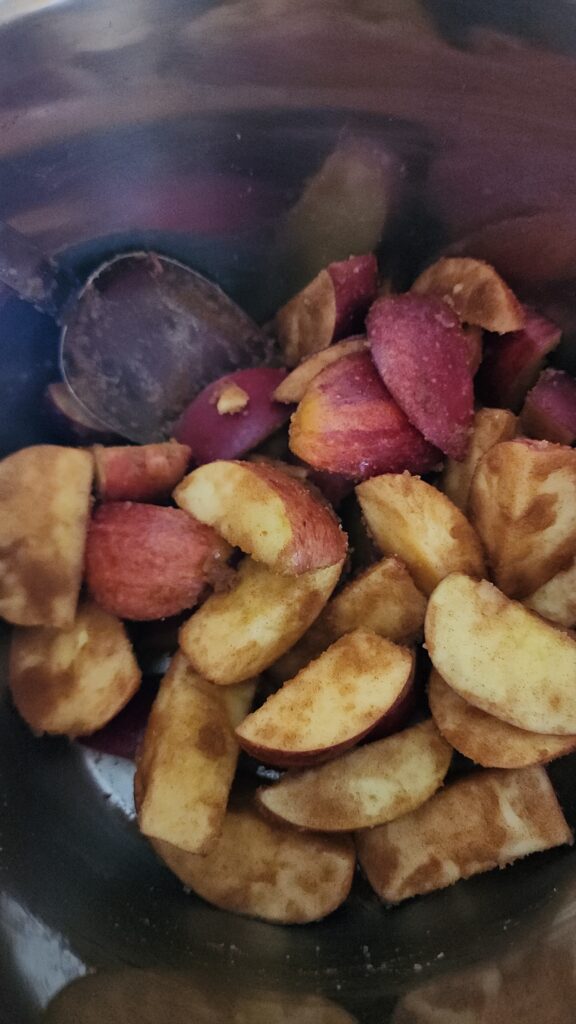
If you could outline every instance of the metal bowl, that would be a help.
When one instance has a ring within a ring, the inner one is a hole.
[[[307,180],[318,176],[333,150],[362,142],[386,154],[391,176],[378,221],[381,259],[400,280],[436,249],[447,246],[493,259],[526,299],[551,312],[566,330],[558,362],[575,369],[576,166],[576,8],[569,2],[442,0],[193,0],[5,0],[0,7],[0,215],[83,277],[113,252],[149,246],[183,260],[215,280],[261,321],[317,263],[339,256],[360,224],[342,214],[342,183],[334,185],[333,210],[342,232],[319,232],[312,218],[290,214]],[[347,905],[318,926],[282,928],[227,915],[184,893],[138,835],[131,816],[130,765],[63,741],[34,739],[15,715],[4,691],[0,699],[0,1017],[5,1024],[49,1022],[206,1022],[330,1024],[399,1024],[573,1021],[576,853],[566,847],[392,910],[382,909],[360,881]],[[52,323],[3,290],[0,294],[0,449],[3,454],[46,437],[40,397],[57,366],[56,331]],[[550,770],[568,818],[576,825],[576,761],[568,757]],[[360,229],[375,230],[368,213]]]

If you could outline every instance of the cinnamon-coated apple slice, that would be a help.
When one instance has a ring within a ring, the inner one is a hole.
[[[429,599],[425,624],[426,645],[433,664],[444,680],[465,700],[484,711],[520,729],[554,735],[576,735],[576,638],[545,621],[519,603],[509,599],[486,580],[479,581],[455,572],[441,582]]]
[[[537,382],[527,396],[521,414],[522,429],[528,436],[572,446],[576,441],[576,378],[561,370],[549,368],[542,372]]]
[[[284,681],[292,677],[314,658],[318,657],[330,644],[351,630],[363,627],[397,643],[409,645],[421,639],[427,600],[416,586],[404,564],[398,558],[390,557],[375,563],[343,587],[328,603],[302,639],[271,667],[270,672],[274,679]]]
[[[190,448],[175,441],[170,441],[156,444],[112,446],[95,445],[93,449],[98,497],[104,501],[130,501],[153,502],[168,498],[176,485],[186,473],[190,460]]]
[[[467,257],[444,257],[422,272],[412,286],[412,291],[420,294],[438,296],[456,312],[462,322],[479,326],[487,330],[502,334],[518,330],[524,325],[524,312],[517,298],[493,267],[484,261]]]
[[[522,730],[483,711],[464,700],[445,682],[437,671],[433,669],[428,683],[428,697],[432,716],[438,728],[449,744],[465,756],[480,766],[511,769],[549,762],[576,749],[576,735],[559,736]]]
[[[509,408],[519,413],[527,393],[536,381],[547,355],[557,347],[561,338],[561,329],[547,318],[526,307],[524,327],[503,336],[487,336],[485,340],[483,359],[476,378],[477,395],[485,405]]]
[[[576,626],[576,556],[567,568],[553,577],[536,591],[524,600],[525,605],[537,612],[543,617],[559,625],[569,628]]]
[[[369,352],[357,352],[345,356],[327,367],[312,380],[291,420],[290,433],[290,448],[298,456],[317,469],[344,475],[353,480],[360,480],[378,473],[404,471],[427,472],[441,464],[441,455],[410,422],[381,380]]]
[[[396,645],[368,630],[359,629],[345,635],[276,692],[259,708],[246,718],[235,731],[240,743],[247,752],[267,763],[282,766],[304,766],[322,762],[338,755],[367,735],[395,706],[412,684],[414,657],[410,650]]]
[[[378,547],[385,554],[396,555],[405,563],[417,587],[428,595],[444,577],[453,571],[461,571],[480,576],[484,575],[484,558],[479,538],[461,511],[440,491],[417,477],[405,473],[400,475],[390,474],[375,477],[358,485],[356,491],[368,528]]]
[[[214,844],[221,830],[239,751],[234,729],[249,711],[255,692],[256,682],[248,682],[233,688],[217,687],[203,679],[192,668],[183,654],[178,651],[161,683],[137,758],[135,782],[135,799],[140,830],[147,836],[162,840],[191,853],[206,853]]]
[[[324,765],[285,775],[279,782],[258,791],[259,804],[270,814],[296,827],[319,831],[340,832],[374,827],[412,811],[431,796],[441,786],[450,764],[453,749],[443,738],[433,722],[428,720],[385,738],[348,752]]]
[[[313,379],[328,366],[345,356],[366,350],[368,344],[367,340],[363,335],[338,342],[325,349],[306,358],[286,377],[281,382],[274,392],[275,400],[282,403],[295,404],[300,402]]]
[[[280,574],[295,575],[327,567],[341,562],[346,553],[347,540],[332,510],[301,481],[272,464],[221,460],[200,467],[187,476],[174,492],[174,499],[179,506],[202,523],[215,528],[227,541]]]
[[[466,453],[474,409],[473,378],[470,367],[466,341],[457,314],[437,297],[410,293],[378,299],[371,308],[367,320],[367,333],[373,360],[384,383],[409,420],[429,442],[451,457],[462,460]]]
[[[261,444],[282,427],[289,417],[291,411],[274,398],[274,393],[286,376],[286,370],[265,366],[259,366],[235,371],[211,383],[199,393],[182,414],[174,427],[173,432],[178,441],[190,446],[194,463],[203,464],[218,459],[229,459],[240,458],[257,446]]]
[[[425,803],[411,813],[379,827],[356,833],[356,843],[360,865],[378,896],[387,903],[394,904],[413,896],[450,886],[459,880],[498,867],[502,868],[529,854],[573,842],[573,838],[545,769],[540,766],[508,771],[502,770],[482,771],[462,778],[436,793]]]
[[[139,687],[141,675],[123,624],[91,601],[82,601],[72,626],[60,628],[38,627],[13,630],[8,675],[10,689],[15,706],[28,725],[37,733],[64,734],[72,737],[91,733],[105,725],[124,707]]]
[[[541,441],[518,439],[494,445],[480,460],[471,484],[469,503],[470,517],[485,547],[496,584],[510,597],[521,598],[528,596],[570,565],[576,553],[576,449]]]
[[[440,488],[447,496],[462,512],[466,513],[471,483],[477,466],[483,455],[496,444],[513,439],[516,435],[518,422],[513,413],[505,409],[480,408],[475,414],[469,446],[465,459],[460,462],[450,458],[446,462],[439,483]]]
[[[90,452],[57,446],[39,445],[20,450],[0,461],[0,615],[15,625],[65,627],[73,625],[81,585],[85,544],[90,511],[93,461]]]
[[[362,319],[377,293],[377,263],[373,254],[366,254],[333,263],[319,273],[310,283],[279,310],[275,322],[279,340],[287,366],[295,366],[303,359],[328,347],[333,341],[344,337],[362,324]]]
[[[143,503],[123,502],[108,502],[98,506],[90,524],[86,549],[86,579],[89,590],[100,606],[124,619],[152,620],[174,615],[195,605],[206,586],[217,584],[225,580],[230,572],[226,564],[230,549],[226,542],[213,530],[180,510]]]
[[[195,855],[154,839],[152,845],[163,861],[189,889],[221,909],[279,924],[303,924],[322,919],[342,904],[350,892],[355,866],[354,844],[348,836],[322,836],[295,830],[263,818],[246,795],[234,794],[223,822],[222,832],[207,855]]]
[[[180,632],[180,645],[191,663],[201,675],[220,685],[229,685],[246,680],[268,668],[298,640],[321,611],[337,583],[342,570],[342,563],[298,576],[279,576],[263,564],[246,558],[241,563],[227,590],[210,596],[183,626]]]

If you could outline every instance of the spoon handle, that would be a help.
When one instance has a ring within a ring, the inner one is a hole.
[[[0,282],[10,288],[23,300],[29,302],[40,311],[58,320],[65,300],[76,283],[55,261],[44,254],[26,237],[6,223],[0,222]]]

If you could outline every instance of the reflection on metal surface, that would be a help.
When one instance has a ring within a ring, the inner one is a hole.
[[[217,985],[192,971],[185,973],[155,970],[128,970],[105,972],[82,979],[63,991],[54,1001],[45,1015],[45,1024],[144,1024],[148,1022],[172,1024],[356,1024],[356,1018],[330,1000],[315,994],[294,995],[288,992],[259,990],[251,985],[232,987],[223,979]]]
[[[499,957],[477,966],[446,975],[438,980],[420,986],[400,999],[393,1017],[393,1024],[506,1024],[517,1021],[527,1024],[573,1024],[576,981],[576,949],[574,941],[576,885],[572,885],[571,890],[564,895],[568,903],[553,915],[542,916],[538,923],[534,943],[529,946],[516,946]]]
[[[50,998],[69,982],[85,973],[85,965],[70,949],[64,936],[51,930],[7,893],[0,893],[0,927],[13,969],[27,987],[32,1001],[36,1009],[41,1010]],[[29,974],[31,962],[34,966],[33,977]],[[3,962],[2,975],[6,972],[7,964]]]

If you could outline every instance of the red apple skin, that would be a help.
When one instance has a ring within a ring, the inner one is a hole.
[[[263,366],[236,371],[209,384],[191,403],[174,426],[173,433],[177,441],[190,447],[193,461],[199,465],[219,459],[233,459],[241,457],[259,445],[284,425],[289,418],[292,407],[275,401],[272,395],[286,375],[286,370]],[[227,385],[235,385],[246,393],[248,400],[245,408],[235,413],[218,413],[217,401]]]
[[[347,260],[335,262],[329,265],[327,269],[333,284],[336,310],[336,316],[333,340],[338,340],[354,332],[357,327],[361,327],[365,316],[371,304],[376,297],[378,285],[378,270],[376,257],[372,253],[351,257]]]
[[[174,441],[138,446],[118,446],[104,447],[96,444],[93,449],[95,463],[98,497],[104,501],[122,501],[153,502],[167,499],[176,485],[184,476],[189,466],[191,453],[189,447]]]
[[[290,447],[295,454],[316,469],[358,481],[386,472],[401,472],[426,473],[441,463],[441,455],[408,420],[380,379],[368,352],[360,352],[345,357],[328,367],[313,380],[292,418],[290,432]]]
[[[469,348],[456,313],[443,301],[433,296],[412,294],[381,298],[374,303],[367,318],[367,331],[373,359],[384,383],[409,420],[429,441],[447,455],[459,460],[465,458],[474,412],[473,381],[469,363]]]
[[[74,445],[107,444],[113,444],[122,440],[80,405],[68,387],[63,381],[48,384],[44,396],[44,403],[50,428],[61,442]]]
[[[131,502],[109,502],[98,507],[93,515],[88,534],[86,552],[86,582],[93,597],[102,608],[127,620],[155,620],[176,614],[195,605],[206,585],[217,585],[229,570],[226,563],[230,548],[212,529],[198,522],[181,510]]]
[[[476,387],[478,396],[485,406],[508,408],[515,412],[519,411],[528,391],[535,382],[542,367],[544,359],[560,342],[561,332],[557,325],[542,315],[525,307],[526,319],[524,328],[506,335],[486,335],[483,360],[476,377]]]
[[[528,394],[521,415],[521,425],[526,434],[534,438],[572,446],[576,441],[576,379],[563,371],[550,368],[543,371],[533,389]]]

